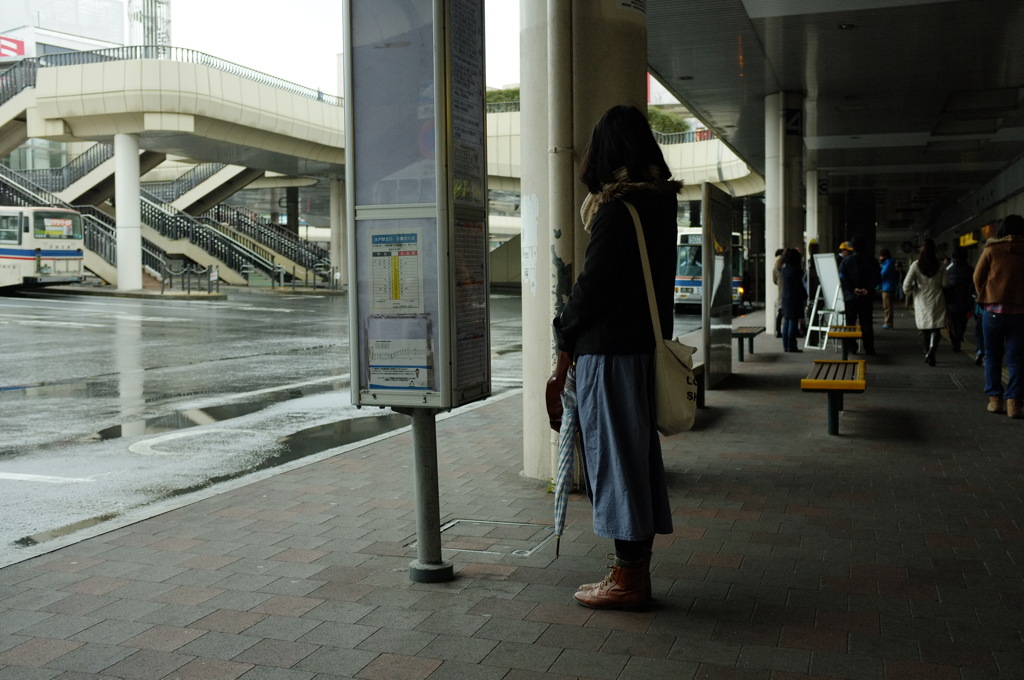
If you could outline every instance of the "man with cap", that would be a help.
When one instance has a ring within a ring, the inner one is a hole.
[[[864,238],[859,235],[848,241],[844,241],[839,248],[843,258],[838,267],[845,305],[847,326],[860,325],[864,352],[869,355],[875,354],[873,324],[873,294],[880,281],[880,266],[874,258],[864,253]],[[857,349],[856,339],[844,339],[848,353],[856,353]]]

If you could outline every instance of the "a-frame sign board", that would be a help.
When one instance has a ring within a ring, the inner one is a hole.
[[[804,347],[823,350],[827,346],[829,327],[843,323],[845,315],[845,308],[837,263],[834,255],[830,253],[813,254],[815,268],[819,282],[807,327]],[[817,334],[814,343],[811,338],[813,334]]]

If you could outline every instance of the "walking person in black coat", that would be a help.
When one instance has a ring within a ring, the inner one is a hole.
[[[782,263],[780,271],[781,293],[782,334],[784,352],[802,352],[797,347],[797,339],[799,332],[800,321],[804,318],[806,303],[808,297],[804,282],[804,274],[802,266],[802,254],[795,248],[787,248],[782,256]]]

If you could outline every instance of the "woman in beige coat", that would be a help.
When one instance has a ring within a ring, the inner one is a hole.
[[[916,327],[921,331],[926,363],[933,367],[936,363],[935,356],[941,334],[941,330],[946,324],[946,305],[943,290],[947,285],[946,272],[937,257],[935,242],[928,238],[921,247],[918,260],[912,264],[904,280],[903,289],[907,296],[913,295]]]

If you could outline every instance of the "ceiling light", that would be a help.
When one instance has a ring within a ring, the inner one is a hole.
[[[851,30],[855,28],[855,24],[851,23],[843,23],[838,25],[838,29],[841,30]]]

